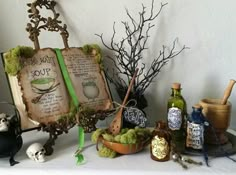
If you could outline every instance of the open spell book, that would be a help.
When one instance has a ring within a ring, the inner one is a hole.
[[[8,77],[14,103],[19,110],[22,122],[22,128],[29,128],[38,123],[46,125],[50,123],[56,122],[63,117],[68,116],[74,117],[73,108],[84,107],[97,111],[109,111],[113,106],[109,90],[102,67],[102,60],[100,48],[96,45],[86,45],[83,47],[74,47],[70,48],[68,45],[68,39],[69,35],[66,24],[62,25],[58,19],[59,15],[55,10],[56,1],[35,1],[32,3],[27,4],[29,8],[29,13],[30,23],[28,23],[26,29],[29,33],[29,38],[33,41],[35,49],[19,46],[4,53],[5,68],[8,73]],[[65,48],[61,49],[44,48],[40,49],[38,37],[42,30],[60,32]],[[43,9],[52,10],[53,17],[42,17],[39,12]],[[78,104],[73,103],[76,99]]]
[[[62,69],[63,65],[59,65],[58,56],[54,50],[49,48],[37,50],[32,57],[27,58],[21,57],[20,60],[21,68],[16,77],[9,75],[8,77],[13,97],[15,104],[18,108],[23,119],[23,125],[28,125],[31,123],[24,122],[28,117],[34,121],[45,124],[57,121],[61,117],[70,113],[71,98],[68,92],[68,88],[65,83],[66,79],[70,79],[71,82],[76,95],[81,106],[85,106],[94,109],[95,111],[102,110],[108,110],[112,108],[112,102],[108,86],[99,62],[98,52],[94,49],[89,53],[85,53],[83,48],[70,48],[62,49],[60,53],[63,59],[66,69]],[[67,71],[69,77],[63,77],[62,71]],[[22,126],[27,128],[28,126]]]

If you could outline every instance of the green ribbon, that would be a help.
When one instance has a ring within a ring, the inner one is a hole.
[[[79,102],[77,97],[72,83],[66,66],[64,60],[63,56],[60,49],[56,48],[57,49],[54,49],[56,53],[57,57],[61,70],[64,80],[70,96],[72,99],[73,102],[78,112],[79,108]],[[78,127],[78,137],[79,135],[78,144],[78,150],[80,150],[76,152],[79,152],[75,155],[77,158],[77,164],[79,165],[83,163],[84,162],[84,158],[81,152],[84,146],[84,142],[85,138],[84,129],[82,127]]]

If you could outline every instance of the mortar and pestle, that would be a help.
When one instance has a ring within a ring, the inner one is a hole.
[[[199,102],[202,107],[203,107],[203,113],[206,118],[212,126],[207,128],[205,134],[205,142],[209,144],[224,144],[228,142],[228,139],[226,133],[230,123],[231,113],[231,108],[232,106],[228,99],[231,93],[233,87],[236,81],[232,79],[231,79],[225,91],[222,99],[211,99],[209,98],[203,99]]]

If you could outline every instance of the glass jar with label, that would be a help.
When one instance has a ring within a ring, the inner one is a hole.
[[[171,96],[168,101],[167,108],[167,115],[168,127],[171,131],[171,136],[172,140],[171,142],[172,148],[174,152],[178,152],[180,153],[184,151],[185,150],[186,130],[186,117],[187,113],[186,108],[186,104],[185,100],[181,94],[181,84],[179,83],[173,83],[172,88],[172,92]]]
[[[197,104],[192,107],[193,110],[191,114],[188,118],[187,123],[187,132],[186,143],[186,147],[187,149],[202,150],[204,145],[204,126],[206,122],[205,123],[205,118],[202,113],[202,107],[198,104]]]
[[[170,143],[171,139],[170,134],[168,130],[167,125],[164,121],[160,121],[156,123],[156,127],[152,133],[152,138],[151,142],[150,147],[151,158],[154,160],[163,162],[164,161],[168,161],[170,158],[170,149],[171,151]]]

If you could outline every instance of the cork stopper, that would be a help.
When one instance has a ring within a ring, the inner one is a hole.
[[[181,89],[181,84],[179,83],[173,83],[172,86],[173,89]]]
[[[196,104],[192,107],[196,109],[201,109],[203,107],[199,104]]]
[[[158,129],[165,129],[167,127],[167,123],[162,120],[161,120],[157,122],[156,121],[156,125]]]

